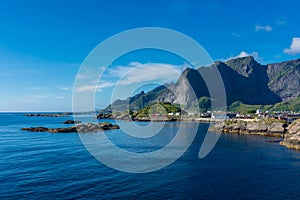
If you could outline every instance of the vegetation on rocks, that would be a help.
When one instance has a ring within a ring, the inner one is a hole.
[[[288,101],[277,103],[273,105],[253,105],[245,104],[239,101],[232,103],[230,106],[229,105],[227,110],[231,112],[236,112],[244,114],[248,114],[255,113],[257,109],[261,109],[263,111],[268,111],[272,112],[281,111],[289,111],[300,112],[300,97],[297,98],[289,101]]]

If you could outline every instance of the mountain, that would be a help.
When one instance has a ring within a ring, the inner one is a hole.
[[[219,62],[216,67],[218,68],[221,74],[224,83],[227,96],[227,100],[229,105],[236,101],[240,101],[246,104],[260,104],[264,105],[269,104],[273,104],[282,101],[282,98],[278,94],[271,90],[268,85],[269,79],[267,71],[268,67],[266,65],[262,65],[256,62],[253,57],[249,56],[250,57],[239,58],[233,59],[226,62],[225,63]]]
[[[289,61],[273,64],[269,64],[267,67],[267,72],[269,80],[268,83],[268,87],[275,93],[284,101],[291,100],[296,98],[299,97],[300,93],[300,59]]]
[[[158,87],[146,93],[142,92],[125,100],[118,100],[114,102],[105,109],[109,110],[112,106],[116,110],[122,111],[127,110],[138,110],[144,107],[157,102],[164,102],[175,103],[185,105],[189,108],[200,104],[200,108],[204,106],[206,108],[210,106],[209,92],[204,80],[200,74],[204,74],[213,68],[217,68],[221,75],[224,85],[226,93],[228,106],[237,101],[249,105],[269,105],[294,99],[300,96],[300,59],[273,64],[263,65],[257,62],[251,55],[247,57],[231,59],[225,62],[216,61],[214,64],[206,67],[199,67],[198,69],[186,68],[179,77],[176,83],[168,84]],[[216,98],[214,101],[218,101]]]

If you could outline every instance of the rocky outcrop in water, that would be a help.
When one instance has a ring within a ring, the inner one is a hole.
[[[24,116],[31,117],[68,117],[72,114],[68,112],[66,113],[34,113],[24,114]]]
[[[79,125],[63,128],[54,128],[38,127],[22,128],[21,130],[33,132],[42,132],[61,133],[74,133],[76,132],[81,133],[96,132],[106,130],[117,129],[121,128],[117,125],[112,125],[111,123],[105,122],[100,122],[102,123],[94,124],[90,123],[84,124],[77,124]]]
[[[109,113],[105,114],[101,113],[97,115],[97,119],[107,119],[122,120],[130,121],[133,119],[128,115],[130,114],[126,113],[117,112],[113,114]]]
[[[297,120],[291,124],[288,128],[288,131],[286,135],[285,133],[285,137],[284,140],[280,142],[280,145],[285,146],[285,147],[295,149],[300,150],[300,120]]]
[[[249,122],[233,120],[229,120],[227,121],[218,123],[212,126],[209,130],[213,132],[224,133],[233,133],[240,134],[255,135],[259,135],[277,137],[281,137],[284,132],[284,123],[280,122],[271,122],[257,121]]]
[[[81,121],[69,120],[65,121],[64,120],[63,124],[76,124],[81,123]]]
[[[105,113],[101,113],[97,115],[97,119],[113,119],[113,117],[111,113],[107,113],[103,114]]]

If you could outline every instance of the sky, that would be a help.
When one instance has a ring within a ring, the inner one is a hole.
[[[10,1],[0,1],[0,87],[1,94],[0,103],[0,112],[19,111],[71,111],[73,86],[79,69],[82,63],[92,50],[101,42],[114,35],[127,30],[144,27],[159,27],[171,29],[182,33],[194,39],[205,49],[213,60],[224,60],[240,56],[252,55],[261,63],[271,63],[300,58],[300,28],[299,23],[300,15],[299,11],[300,1],[272,1],[194,0],[176,0],[130,1],[114,0],[107,1],[59,0],[12,0]],[[98,84],[87,83],[86,87],[77,89],[83,91],[97,89],[96,102],[95,108],[105,107],[112,99],[125,98],[128,94],[123,92],[127,88],[122,89],[118,92],[112,93],[117,82],[124,87],[134,83],[135,93],[143,89],[148,90],[158,84],[175,81],[182,70],[188,65],[184,59],[166,52],[146,50],[142,52],[135,52],[114,61]],[[142,84],[143,80],[148,84]]]

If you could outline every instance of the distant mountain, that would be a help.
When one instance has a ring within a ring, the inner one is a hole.
[[[132,110],[138,110],[148,105],[158,102],[163,102],[176,103],[184,105],[199,105],[206,108],[210,106],[209,92],[204,80],[200,74],[205,73],[205,70],[210,70],[217,67],[221,75],[225,87],[227,98],[227,102],[228,106],[237,101],[249,105],[268,105],[294,99],[300,96],[300,59],[278,63],[265,65],[259,64],[252,56],[248,57],[238,58],[223,62],[217,61],[210,66],[205,67],[201,67],[197,69],[186,68],[179,77],[176,83],[160,86],[146,93],[142,92],[125,100],[118,100],[112,103],[114,110],[124,111],[129,109]],[[105,109],[110,111],[111,104]]]

